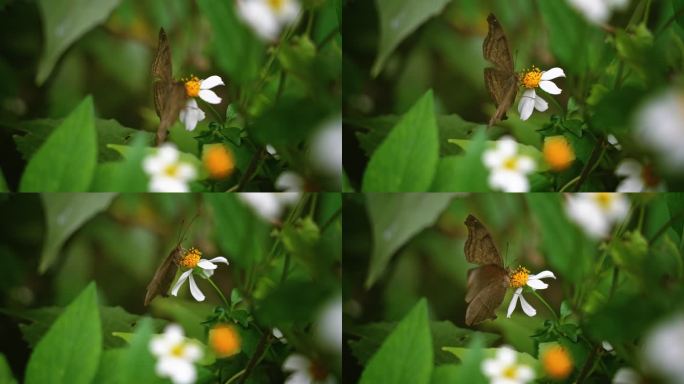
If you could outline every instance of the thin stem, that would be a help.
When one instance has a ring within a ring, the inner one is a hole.
[[[266,348],[270,341],[270,335],[268,332],[264,332],[261,337],[258,344],[255,352],[248,362],[241,380],[240,383],[244,384],[251,373],[261,360],[263,358]]]
[[[556,314],[555,312],[545,299],[540,295],[538,294],[536,290],[532,290],[532,293],[545,305],[548,310],[553,316],[556,322],[559,322],[559,318]]]
[[[221,116],[216,110],[213,106],[213,105],[207,102],[204,102],[205,105],[209,107],[209,108],[216,117],[218,119],[216,120],[221,122],[221,124],[225,124],[225,116]]]
[[[668,20],[654,35],[654,40],[663,32],[674,22],[680,17],[684,15],[684,7],[682,7],[668,19]]]
[[[662,235],[670,228],[671,224],[678,220],[680,220],[684,215],[684,211],[680,211],[675,215],[671,217],[668,221],[659,228],[653,236],[648,240],[649,244],[652,244],[656,239]]]
[[[560,193],[564,192],[571,186],[580,180],[580,176],[578,176],[574,178],[566,183],[558,192]]]
[[[593,348],[592,349],[590,354],[587,358],[583,367],[578,377],[577,382],[579,384],[583,383],[593,369],[596,357],[597,357],[598,353],[600,347],[598,345]]]
[[[242,370],[233,375],[230,379],[223,384],[230,384],[236,381],[239,377],[243,375],[246,371],[247,370],[243,369]]]
[[[223,302],[226,308],[226,309],[230,309],[230,304],[219,288],[211,279],[212,278],[208,278],[207,280],[215,290],[218,294]]]
[[[598,165],[602,159],[604,154],[605,154],[606,148],[604,144],[604,138],[601,138],[596,144],[590,156],[590,158],[585,165],[580,175],[580,178],[576,184],[574,190],[576,193],[580,188],[583,183]]]

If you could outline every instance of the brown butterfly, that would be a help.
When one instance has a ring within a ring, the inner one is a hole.
[[[514,102],[516,96],[518,84],[518,77],[514,70],[514,66],[512,57],[505,34],[500,24],[494,15],[490,13],[487,19],[489,28],[488,33],[483,44],[483,54],[485,59],[495,65],[484,69],[484,75],[485,85],[491,97],[495,102],[497,106],[496,111],[489,121],[488,126],[491,126],[499,121],[507,119],[506,112]]]
[[[187,231],[199,214],[196,214],[186,228],[179,236],[176,246],[172,250],[155,272],[155,273],[147,288],[144,304],[148,306],[151,301],[158,295],[162,295],[163,297],[167,297],[171,283],[177,271],[181,257],[184,255],[185,251],[181,245]]]
[[[153,61],[152,72],[155,110],[160,119],[156,137],[156,144],[160,146],[166,139],[168,130],[178,118],[179,114],[185,103],[187,97],[183,82],[173,80],[172,75],[172,63],[170,47],[165,31],[162,27],[159,32],[158,47]]]
[[[467,290],[465,299],[468,304],[465,321],[466,325],[474,325],[488,319],[495,319],[495,310],[501,305],[510,282],[508,272],[504,267],[502,259],[489,232],[479,220],[470,214],[465,221],[468,231],[468,236],[464,249],[466,260],[471,263],[479,263],[480,267],[469,269],[467,279]]]

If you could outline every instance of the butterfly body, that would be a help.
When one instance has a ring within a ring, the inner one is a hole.
[[[170,47],[165,31],[161,28],[159,34],[158,45],[152,67],[153,86],[155,110],[160,119],[156,137],[156,144],[159,145],[165,141],[168,134],[168,130],[178,118],[179,114],[185,103],[187,97],[183,83],[179,81],[174,81],[172,77],[172,63]]]
[[[151,301],[158,295],[166,296],[176,272],[179,261],[182,256],[183,252],[182,248],[179,244],[172,250],[155,272],[155,273],[147,288],[144,305],[148,306]]]
[[[479,264],[481,266],[469,270],[467,278],[467,288],[465,300],[468,304],[465,321],[466,325],[474,325],[486,320],[496,318],[494,313],[503,301],[506,291],[510,284],[508,272],[504,267],[502,259],[489,232],[479,220],[470,214],[465,221],[468,231],[468,237],[465,244],[464,251],[467,262]]]
[[[485,59],[495,65],[484,69],[484,77],[485,85],[491,97],[495,102],[497,106],[496,111],[489,121],[488,125],[491,126],[497,122],[506,119],[506,112],[514,102],[517,90],[519,80],[517,75],[514,70],[514,65],[513,60],[504,31],[497,19],[491,12],[488,17],[488,33],[483,44],[483,55]]]

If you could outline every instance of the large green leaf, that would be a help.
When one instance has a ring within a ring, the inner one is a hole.
[[[430,194],[408,193],[400,194],[367,194],[366,199],[373,235],[373,252],[371,256],[368,275],[365,284],[367,288],[371,287],[383,273],[393,254],[405,243],[423,229],[431,225],[436,221],[440,214],[447,206],[453,195],[449,193]]]
[[[490,190],[487,181],[488,171],[482,160],[483,153],[486,148],[486,132],[484,128],[477,132],[472,140],[468,141],[468,146],[464,145],[465,155],[461,156],[449,156],[441,158],[439,161],[431,190],[437,192],[445,191],[454,192],[458,191],[469,192],[486,192]]]
[[[81,103],[55,130],[35,153],[28,163],[20,183],[19,189],[23,192],[78,192],[88,190],[92,179],[97,159],[97,144],[92,97],[88,96]]]
[[[108,207],[115,194],[111,193],[92,194],[86,193],[75,193],[71,194],[43,194],[42,198],[45,211],[47,232],[43,247],[39,268],[39,273],[44,273],[56,260],[58,253],[67,239],[88,220]]]
[[[433,16],[441,12],[444,7],[451,0],[423,0],[419,1],[411,0],[376,0],[376,5],[378,10],[380,26],[380,39],[377,57],[372,69],[372,75],[377,76],[382,69],[387,59],[401,42],[421,25]]]
[[[10,367],[4,355],[0,353],[0,383],[7,384],[16,384],[17,382],[14,377]]]
[[[38,71],[35,82],[39,85],[43,84],[52,71],[55,64],[68,47],[88,31],[99,24],[103,23],[120,2],[120,0],[39,0],[39,6],[44,24],[45,48],[38,66]]]
[[[121,357],[119,368],[116,372],[114,382],[123,384],[136,382],[145,383],[150,383],[165,382],[155,374],[154,368],[155,362],[154,357],[150,354],[149,347],[150,340],[154,332],[152,319],[148,318],[144,318],[138,325],[129,346]]]
[[[428,91],[402,118],[385,140],[377,149],[371,158],[363,178],[363,191],[368,192],[418,192],[427,191],[431,184],[438,160],[439,151],[437,126],[435,118],[432,91]]]
[[[28,362],[25,380],[27,384],[37,383],[41,384],[60,383],[71,384],[90,383],[95,376],[99,362],[102,346],[102,341],[100,317],[98,309],[96,287],[92,282],[63,312],[36,346]]]
[[[416,305],[397,326],[370,360],[363,372],[360,380],[361,384],[375,383],[398,384],[404,383],[409,384],[424,384],[429,383],[433,364],[432,342],[428,320],[427,301],[422,298]]]
[[[149,142],[146,137],[142,132],[137,132],[130,147],[126,146],[113,144],[109,147],[108,152],[115,152],[124,157],[123,161],[101,163],[97,166],[92,186],[94,192],[114,191],[121,192],[147,192],[149,177],[145,172],[143,168],[143,162],[145,157],[151,153],[147,146]],[[194,156],[181,154],[181,159],[190,159],[196,166],[200,163]]]

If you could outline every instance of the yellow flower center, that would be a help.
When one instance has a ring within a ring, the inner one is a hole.
[[[169,165],[164,169],[164,173],[168,176],[172,178],[175,178],[177,175],[179,168],[178,164],[176,163]]]
[[[269,7],[277,12],[281,10],[284,7],[286,0],[268,0],[267,2]]]
[[[525,286],[528,280],[529,274],[530,271],[520,265],[510,276],[510,287],[517,288]]]
[[[171,354],[176,357],[182,357],[184,353],[184,343],[181,343],[174,346],[171,351]]]
[[[231,356],[237,354],[241,349],[241,339],[237,330],[234,326],[227,324],[218,324],[209,332],[209,343],[217,356],[222,358]]]
[[[192,76],[190,79],[185,82],[185,87],[187,96],[190,97],[197,97],[199,93],[200,89],[200,81],[196,76]]]
[[[188,250],[181,258],[178,264],[183,267],[188,269],[195,268],[200,260],[202,255],[200,251],[193,247]]]
[[[575,158],[575,153],[565,137],[561,136],[556,136],[552,137],[549,137],[545,140],[543,150],[544,158],[553,171],[562,171],[566,169],[571,165]]]
[[[563,348],[559,346],[555,346],[547,349],[542,356],[542,360],[544,368],[549,377],[561,380],[567,378],[572,371],[573,365],[572,360],[568,352]]]
[[[542,73],[540,69],[534,66],[530,70],[524,71],[521,77],[521,85],[529,89],[537,88],[541,79]]]
[[[503,371],[503,377],[511,379],[516,379],[517,377],[517,367],[514,365],[512,365],[508,367]]]
[[[213,145],[206,147],[203,157],[203,162],[210,175],[214,179],[225,179],[234,171],[235,165],[233,154],[224,146],[219,144],[217,145]]]
[[[604,210],[609,210],[614,198],[614,197],[612,193],[607,193],[603,192],[605,193],[596,193],[595,198],[600,207]]]
[[[510,157],[504,161],[503,166],[505,169],[513,171],[517,170],[518,166],[518,158],[516,157]]]

